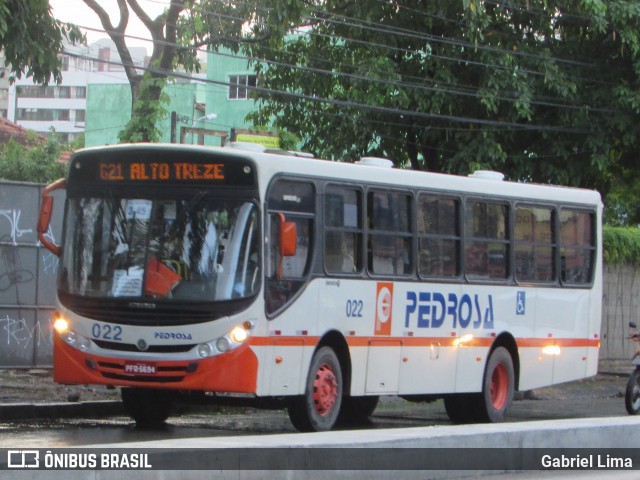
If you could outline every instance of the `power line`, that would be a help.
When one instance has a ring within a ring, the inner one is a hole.
[[[356,108],[397,116],[406,116],[414,118],[455,122],[478,125],[507,127],[516,130],[550,131],[563,133],[582,134],[590,133],[589,130],[563,127],[519,123],[442,114],[414,111],[360,103],[344,100],[335,99],[271,89],[247,85],[242,87],[266,95],[273,95],[291,99],[304,100],[309,102]],[[148,72],[175,78],[194,80],[195,78],[189,75],[151,67],[135,67]],[[103,61],[98,58],[65,51],[67,55],[88,60],[100,61],[104,63],[123,66],[123,62]],[[209,79],[197,79],[208,84],[230,86],[237,86],[233,83]]]
[[[460,40],[426,34],[407,29],[400,29],[373,22],[364,22],[369,24],[368,30],[384,32],[388,29],[387,33],[405,37],[409,35],[420,37],[432,42],[463,46],[471,50],[491,50],[495,52],[500,52],[511,57],[518,56],[524,56],[537,59],[562,63],[572,63],[592,68],[594,65],[588,63],[539,55],[528,52],[522,52],[501,49],[481,44],[466,42]],[[331,39],[338,38],[342,41],[363,45],[369,48],[373,46],[406,53],[415,53],[414,50],[391,46],[342,36],[340,37],[318,32],[313,30],[292,30],[302,35],[325,37]],[[466,58],[448,56],[431,52],[429,57],[448,61],[484,67],[511,71],[511,68],[493,63],[489,64]],[[246,22],[246,18],[201,9],[196,7],[195,10],[203,14],[224,19],[242,22]],[[315,18],[319,22],[326,21],[334,24],[362,28],[362,25],[323,18]],[[612,83],[583,77],[568,76],[567,78],[579,80],[583,82],[588,81],[598,84],[613,85]],[[520,68],[518,72],[545,77],[546,72]],[[357,21],[362,21],[333,13],[310,9],[310,10],[331,16],[335,16]],[[256,7],[257,10],[268,12],[268,8]],[[236,4],[249,4],[242,1],[235,1]],[[157,0],[153,3],[166,4]]]
[[[477,98],[479,92],[474,88],[469,86],[466,91],[460,88],[447,88],[445,82],[436,82],[439,84],[433,86],[379,78],[372,78],[362,75],[333,70],[322,69],[317,67],[310,67],[251,56],[243,56],[219,52],[208,52],[223,57],[245,60],[252,62],[261,62],[273,66],[278,66],[306,72],[322,74],[334,77],[348,78],[354,80],[358,80],[423,91],[449,94]],[[533,97],[528,103],[532,105],[575,110],[587,110],[593,112],[615,113],[618,111],[611,109],[587,106],[583,104],[575,105],[564,103],[556,103],[550,100],[537,100]],[[515,92],[508,92],[513,96],[494,95],[495,100],[510,102],[516,101],[519,94]],[[85,26],[78,27],[92,31],[109,33],[107,31]],[[159,43],[174,46],[181,46],[174,43],[155,41]],[[140,40],[144,38],[129,35],[123,37]],[[196,50],[204,53],[208,53],[200,48]],[[319,59],[329,63],[328,60]],[[487,64],[480,64],[486,66],[491,66]]]

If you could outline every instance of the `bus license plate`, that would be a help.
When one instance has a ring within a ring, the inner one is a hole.
[[[139,361],[134,362],[125,362],[124,369],[124,374],[141,375],[155,375],[157,372],[157,368],[155,363],[149,362]]]

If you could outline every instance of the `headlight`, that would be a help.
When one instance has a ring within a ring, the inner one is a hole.
[[[243,326],[237,326],[233,328],[229,334],[230,338],[235,342],[240,344],[246,341],[248,337],[248,333]]]
[[[54,322],[53,327],[57,333],[62,334],[69,331],[69,325],[68,321],[64,318],[56,315]]]
[[[61,339],[66,343],[72,347],[82,351],[86,351],[90,348],[91,344],[91,340],[71,330],[67,330],[60,334]]]
[[[201,358],[205,358],[211,355],[212,350],[211,349],[210,345],[206,343],[198,345],[198,351],[197,349],[198,354]]]
[[[230,350],[231,346],[229,341],[226,337],[222,337],[218,339],[217,340],[215,344],[215,345],[218,352],[223,353],[229,350]]]
[[[198,345],[197,350],[198,357],[205,358],[213,355],[227,352],[238,347],[247,341],[255,324],[250,321],[246,321],[241,324],[234,327],[225,335],[209,342]]]

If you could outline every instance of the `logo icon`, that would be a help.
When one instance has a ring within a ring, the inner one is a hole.
[[[393,283],[387,282],[379,282],[377,285],[376,310],[375,329],[375,335],[391,335],[393,296]]]
[[[10,468],[20,469],[39,468],[40,463],[39,458],[40,452],[37,450],[8,450],[8,462],[7,467]]]
[[[148,350],[149,346],[145,340],[143,339],[139,339],[136,344],[138,348],[140,351],[144,351]]]
[[[516,304],[516,315],[525,315],[525,305],[526,307],[525,291],[518,291],[517,293]]]

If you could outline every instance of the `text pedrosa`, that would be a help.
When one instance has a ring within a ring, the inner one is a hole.
[[[494,329],[494,318],[493,299],[491,294],[485,296],[477,294],[469,294],[457,295],[453,293],[445,294],[438,292],[421,291],[423,292],[408,291],[406,297],[407,303],[405,313],[405,328],[414,325],[418,328],[438,328],[446,324],[453,328],[490,329]]]
[[[182,162],[169,163],[167,162],[153,162],[149,163],[135,162],[131,163],[101,162],[99,165],[99,174],[100,180],[105,181],[117,182],[122,181],[166,181],[177,180],[220,181],[225,179],[224,163],[204,163]]]

